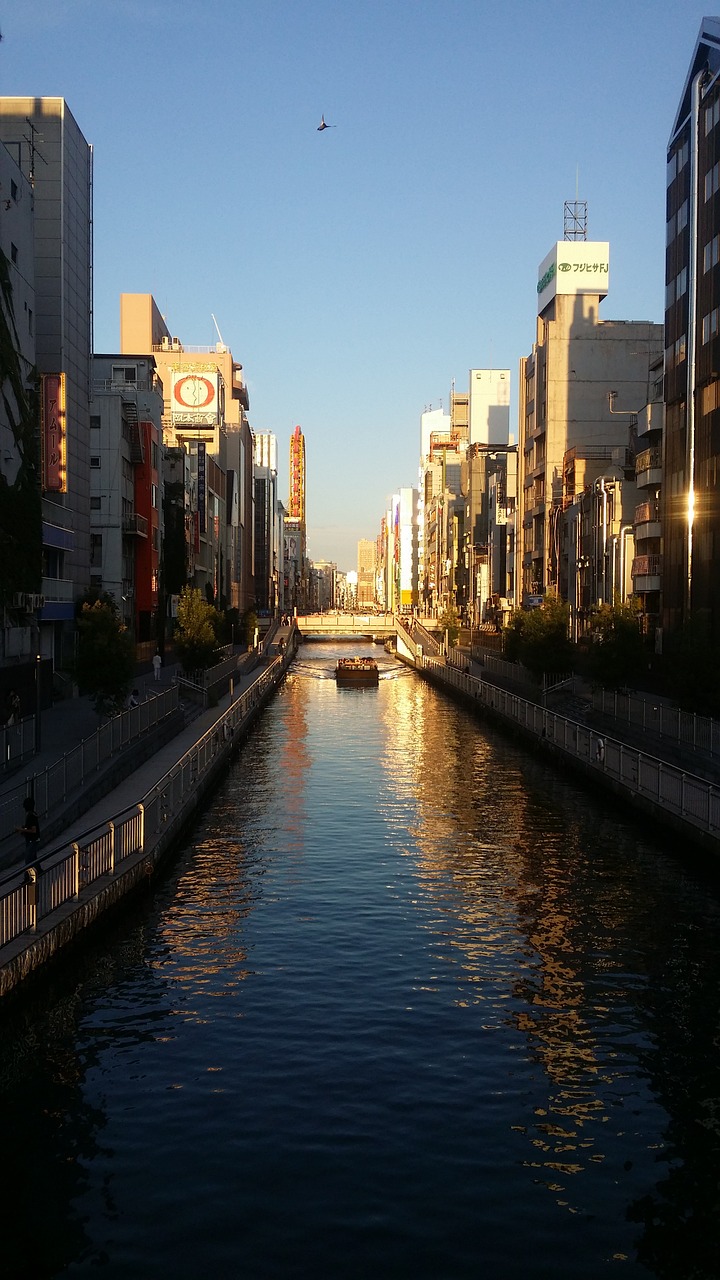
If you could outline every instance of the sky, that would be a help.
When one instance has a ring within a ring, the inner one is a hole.
[[[537,267],[562,234],[564,201],[587,200],[589,238],[610,241],[610,290],[600,312],[605,319],[663,320],[666,145],[705,9],[691,0],[212,0],[8,0],[0,5],[0,94],[63,96],[94,152],[94,346],[99,353],[118,351],[120,293],[153,293],[171,331],[188,345],[215,344],[219,331],[245,372],[253,430],[274,432],[278,442],[279,497],[287,500],[289,439],[298,423],[306,437],[308,554],[346,571],[357,567],[357,542],[376,536],[393,492],[418,483],[421,412],[449,405],[451,387],[466,393],[470,368],[510,368],[512,381],[511,428],[514,432],[518,363],[535,338]],[[317,130],[322,114],[332,128]]]

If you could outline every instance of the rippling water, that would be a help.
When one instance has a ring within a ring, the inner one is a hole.
[[[718,893],[642,831],[485,727],[375,648],[383,672],[378,690],[337,690],[332,676],[336,650],[308,644],[158,891],[105,927],[103,934],[3,1015],[0,1101],[6,1181],[0,1274],[9,1276],[204,1277],[378,1277],[582,1280],[614,1274],[702,1280],[718,1276],[718,1131],[720,1126]]]

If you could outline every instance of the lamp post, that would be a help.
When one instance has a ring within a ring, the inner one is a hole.
[[[41,746],[41,709],[42,705],[41,688],[41,656],[38,652],[36,656],[35,678],[36,688],[35,734],[35,751],[37,755],[40,752]]]

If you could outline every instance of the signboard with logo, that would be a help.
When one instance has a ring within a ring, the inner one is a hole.
[[[556,295],[596,294],[603,298],[607,295],[609,284],[609,242],[573,241],[561,241],[556,243],[538,269],[537,293],[538,297],[538,313],[542,312],[548,304]]]
[[[42,375],[42,399],[41,403],[42,425],[42,482],[45,492],[67,492],[66,458],[66,382],[64,373]]]
[[[185,369],[173,369],[171,387],[171,415],[173,424],[206,425],[216,425],[220,416],[219,375],[216,369]]]

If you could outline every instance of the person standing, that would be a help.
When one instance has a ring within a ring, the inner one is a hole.
[[[6,725],[9,726],[19,723],[21,718],[20,700],[16,691],[12,688],[8,693],[6,701]]]
[[[26,864],[33,862],[39,845],[40,829],[38,816],[35,811],[33,796],[27,796],[22,803],[25,813],[24,825],[16,828],[19,833],[24,835],[26,850]]]
[[[152,660],[155,682],[160,682],[160,674],[162,666],[162,658],[159,652],[156,652]]]

